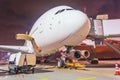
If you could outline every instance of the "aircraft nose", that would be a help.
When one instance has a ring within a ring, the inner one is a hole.
[[[84,12],[76,11],[73,16],[72,19],[73,17],[73,23],[76,23],[74,24],[73,25],[79,28],[83,26],[86,22],[88,19],[86,15],[87,14],[82,13]]]
[[[84,27],[84,26],[88,20],[88,18],[86,14],[80,11],[76,10],[76,11],[71,12],[67,14],[65,20],[66,18],[65,23],[67,24],[64,24],[68,27],[66,27],[69,31],[74,32],[75,30],[75,32],[83,27]],[[89,29],[89,26],[88,27]]]

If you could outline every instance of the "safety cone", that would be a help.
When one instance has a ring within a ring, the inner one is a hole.
[[[115,75],[120,75],[120,72],[118,64],[116,62],[115,67]]]

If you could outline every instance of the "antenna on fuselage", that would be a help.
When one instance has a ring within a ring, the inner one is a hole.
[[[87,14],[86,11],[87,13],[87,8],[85,4],[83,7],[83,11],[86,15]]]

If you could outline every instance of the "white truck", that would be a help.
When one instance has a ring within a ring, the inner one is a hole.
[[[9,60],[9,66],[8,64],[9,73],[13,73],[24,72],[32,71],[33,74],[34,72],[34,68],[36,64],[36,56],[33,54],[24,54],[20,52],[19,53],[11,54]]]

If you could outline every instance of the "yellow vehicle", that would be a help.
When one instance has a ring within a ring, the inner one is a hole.
[[[78,68],[83,68],[84,66],[84,65],[80,63],[76,60],[71,61],[73,62],[66,62],[65,65],[66,67],[70,67],[70,69],[73,68],[77,69]]]

